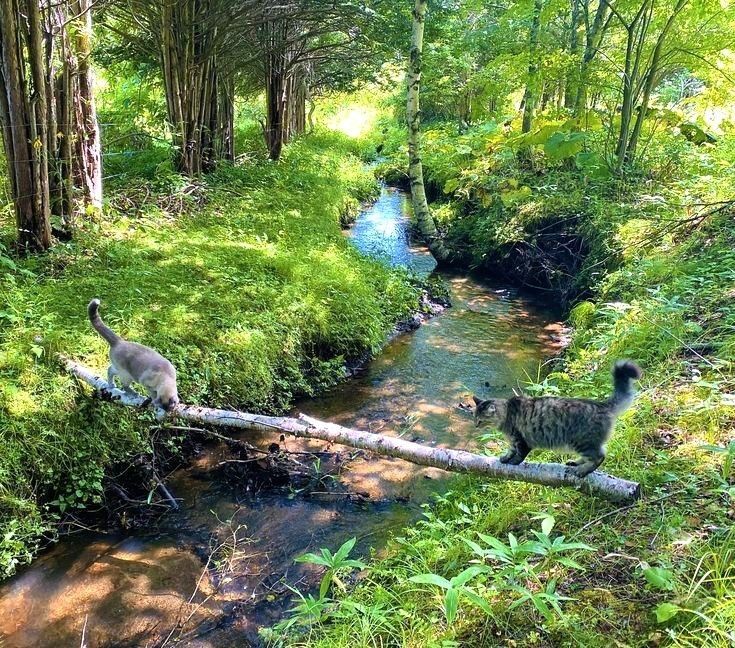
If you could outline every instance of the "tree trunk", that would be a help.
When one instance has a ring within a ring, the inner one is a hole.
[[[449,258],[449,252],[439,238],[435,223],[429,209],[425,189],[420,146],[420,86],[422,63],[423,37],[427,6],[427,0],[415,0],[412,31],[407,78],[407,110],[408,142],[408,169],[414,215],[419,233],[426,242],[438,263],[446,262]]]
[[[585,46],[578,74],[578,82],[574,104],[574,117],[581,117],[587,111],[587,86],[589,82],[590,68],[593,61],[596,56],[608,25],[607,18],[609,14],[609,7],[606,0],[600,0],[592,23],[589,22],[589,0],[581,0],[584,4]]]
[[[288,24],[285,19],[275,19],[268,22],[263,26],[264,38],[264,52],[265,60],[264,64],[266,97],[266,119],[264,131],[270,160],[279,160],[286,139],[287,121],[287,87],[286,42],[289,31]]]
[[[74,15],[79,16],[75,22],[75,47],[78,64],[76,90],[74,97],[77,133],[76,162],[79,180],[74,184],[80,188],[84,204],[99,210],[102,206],[102,170],[100,133],[98,124],[94,94],[94,74],[91,65],[93,31],[91,9],[93,0],[75,0],[71,5],[71,10]]]
[[[626,163],[626,154],[635,104],[635,97],[637,92],[642,53],[653,8],[653,0],[644,0],[638,11],[629,24],[623,24],[626,31],[626,51],[622,83],[622,99],[620,125],[618,132],[615,154],[616,158],[616,172],[621,173]]]
[[[556,487],[567,486],[588,494],[619,502],[634,501],[641,496],[639,484],[610,476],[597,470],[581,480],[563,464],[525,463],[517,465],[502,464],[498,458],[474,454],[467,451],[428,447],[399,438],[351,429],[302,415],[298,418],[276,417],[178,404],[170,415],[194,423],[260,431],[284,432],[298,437],[316,439],[368,450],[381,455],[399,458],[420,465],[430,466],[453,472],[478,474],[497,479],[521,481]],[[69,371],[99,391],[104,399],[139,408],[147,401],[141,396],[133,396],[117,389],[110,390],[107,381],[83,365],[62,356],[61,360]]]
[[[653,52],[651,56],[649,66],[644,79],[642,98],[639,103],[635,122],[625,153],[625,159],[627,163],[632,163],[635,158],[638,143],[642,127],[648,108],[652,91],[658,78],[662,51],[669,32],[679,14],[687,4],[689,0],[679,0],[658,38]]]
[[[181,2],[164,2],[160,10],[158,42],[160,62],[166,99],[168,120],[171,127],[175,169],[185,175],[194,176],[213,169],[220,158],[233,159],[233,125],[234,87],[231,75],[225,75],[218,69],[215,43],[218,36],[218,27],[207,22],[207,15],[203,0],[181,0]]]
[[[74,213],[83,214],[87,206],[101,207],[102,196],[100,142],[92,89],[93,79],[90,65],[92,25],[89,0],[60,1],[53,4],[40,3],[36,0],[1,0],[0,7],[2,62],[0,113],[3,123],[5,148],[15,205],[20,247],[27,250],[44,250],[51,245],[51,215],[59,216],[63,230],[71,232]]]
[[[580,4],[583,0],[571,0],[570,24],[569,45],[569,53],[574,63],[571,69],[567,72],[564,87],[563,97],[564,107],[568,109],[574,108],[575,100],[577,94],[579,79],[579,70],[574,67],[577,63],[577,59],[579,51],[579,43],[578,30],[580,22]]]
[[[36,0],[0,0],[0,57],[2,61],[2,72],[0,80],[3,138],[13,196],[19,247],[26,251],[40,251],[48,249],[51,244],[48,139],[48,100],[43,58],[40,11]],[[25,73],[30,68],[30,79]]]
[[[527,133],[531,131],[535,107],[538,99],[540,62],[538,52],[538,43],[540,24],[540,18],[542,7],[542,0],[535,0],[532,22],[529,37],[529,57],[528,78],[523,100],[523,106],[524,104],[521,133]]]

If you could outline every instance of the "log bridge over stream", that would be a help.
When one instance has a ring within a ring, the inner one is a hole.
[[[179,404],[167,415],[172,418],[202,425],[270,432],[276,431],[297,437],[315,439],[366,450],[382,455],[399,458],[413,463],[459,473],[473,473],[495,479],[522,481],[553,487],[570,487],[587,494],[620,503],[629,503],[641,497],[641,489],[638,483],[615,477],[598,470],[580,480],[565,464],[526,462],[519,465],[502,464],[497,457],[481,455],[461,450],[430,447],[391,436],[352,429],[315,419],[302,414],[297,418],[268,416],[231,410],[216,409]],[[144,397],[127,393],[116,388],[110,389],[106,379],[99,376],[91,369],[71,359],[61,356],[61,360],[68,371],[103,394],[109,400],[122,405],[139,408],[144,407],[147,401]]]

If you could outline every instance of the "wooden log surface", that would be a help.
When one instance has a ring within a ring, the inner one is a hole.
[[[502,464],[497,457],[485,456],[461,450],[431,447],[394,437],[357,430],[318,420],[302,414],[299,418],[267,416],[232,410],[216,409],[179,404],[167,415],[193,423],[258,431],[280,432],[303,438],[318,439],[347,446],[368,450],[380,455],[400,458],[419,465],[435,467],[451,472],[480,474],[491,478],[527,482],[554,487],[571,487],[587,494],[622,503],[634,501],[642,495],[639,483],[618,478],[597,470],[583,479],[578,478],[567,466],[555,463],[525,462],[519,465]],[[100,392],[105,399],[132,407],[144,407],[147,399],[116,389],[110,389],[106,380],[87,367],[68,358],[60,356],[66,369]]]

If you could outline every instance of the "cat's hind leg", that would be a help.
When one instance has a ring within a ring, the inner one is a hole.
[[[108,367],[107,373],[107,377],[108,387],[110,390],[115,388],[114,378],[118,373],[113,364]]]
[[[572,464],[574,473],[580,478],[584,478],[585,477],[594,471],[601,465],[605,458],[605,452],[604,448],[597,448],[593,450],[586,450],[581,453],[582,459]]]

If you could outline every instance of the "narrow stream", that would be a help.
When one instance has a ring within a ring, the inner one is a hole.
[[[80,646],[83,631],[89,648],[136,646],[240,647],[259,644],[257,628],[277,621],[290,606],[284,582],[306,591],[318,581],[318,570],[292,561],[297,555],[326,546],[334,549],[351,536],[358,536],[358,553],[382,547],[390,534],[413,522],[432,493],[447,490],[448,474],[327,444],[264,437],[257,441],[261,448],[276,440],[287,452],[330,451],[320,462],[294,454],[313,475],[331,472],[337,477],[324,479],[324,492],[261,488],[256,484],[226,478],[220,463],[232,457],[224,444],[212,444],[188,467],[171,476],[169,489],[184,501],[180,511],[163,514],[155,528],[146,533],[104,534],[85,532],[65,538],[30,567],[0,587],[0,647],[9,648]],[[396,336],[358,378],[348,381],[323,397],[299,403],[297,410],[348,426],[395,434],[430,445],[480,449],[469,416],[455,406],[474,392],[503,395],[528,374],[535,375],[540,362],[554,350],[561,329],[544,305],[505,287],[480,282],[463,274],[442,273],[450,288],[452,307],[411,333]],[[406,194],[400,190],[385,187],[378,201],[362,213],[348,235],[361,251],[420,272],[430,272],[435,264],[426,250],[409,243]]]

